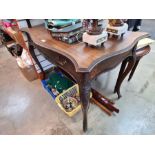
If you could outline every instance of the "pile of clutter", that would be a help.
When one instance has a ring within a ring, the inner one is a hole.
[[[100,46],[104,46],[104,42],[106,42],[107,41],[109,36],[119,36],[123,37],[123,36],[126,32],[128,28],[128,26],[125,22],[124,24],[124,20],[118,19],[109,19],[111,20],[105,19],[82,19],[84,20],[76,19],[48,19],[46,20],[45,21],[45,26],[49,31],[51,33],[52,37],[58,40],[65,42],[69,44],[75,43],[81,41],[83,41],[87,45]]]

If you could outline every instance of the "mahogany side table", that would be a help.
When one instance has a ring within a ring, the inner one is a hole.
[[[135,51],[137,42],[141,39],[149,36],[149,34],[144,32],[127,32],[122,39],[111,38],[105,43],[104,47],[98,48],[94,48],[87,46],[83,43],[72,44],[72,45],[53,39],[48,31],[43,26],[39,26],[30,28],[22,29],[22,31],[26,33],[28,37],[29,42],[29,46],[30,52],[34,53],[33,49],[34,47],[38,49],[47,59],[59,67],[71,76],[79,85],[81,104],[82,102],[83,122],[83,132],[87,131],[87,114],[89,106],[90,93],[91,89],[91,81],[100,74],[108,71],[114,68],[127,58],[133,65],[136,61],[135,56]],[[120,85],[115,92],[119,93]],[[133,67],[131,64],[128,70],[130,71]]]

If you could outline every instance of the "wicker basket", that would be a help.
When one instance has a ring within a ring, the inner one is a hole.
[[[64,99],[71,95],[72,92],[76,93],[74,94],[79,94],[79,89],[78,84],[77,84],[73,86],[68,89],[59,95],[57,96],[55,100],[58,105],[61,109],[63,111],[70,117],[74,116],[81,108],[81,104],[80,104],[74,109],[70,112],[67,112],[64,108],[61,103],[61,99]]]
[[[70,117],[74,116],[81,108],[81,104],[80,104],[74,109],[70,112],[67,112],[64,108],[61,103],[61,99],[64,99],[71,95],[73,93],[77,94],[78,96],[79,94],[79,88],[78,84],[75,84],[75,85],[71,87],[59,95],[57,96],[55,100],[58,105],[61,109],[63,111]],[[89,95],[92,96],[92,93]]]

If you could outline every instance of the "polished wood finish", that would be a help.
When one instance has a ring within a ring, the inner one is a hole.
[[[27,31],[31,36],[32,41],[34,42],[37,47],[41,46],[41,47],[62,55],[71,60],[75,67],[76,71],[81,72],[85,72],[89,71],[90,72],[94,67],[95,66],[102,61],[110,57],[121,54],[125,52],[127,52],[132,49],[137,42],[139,40],[145,37],[149,37],[148,33],[140,32],[128,32],[121,41],[120,39],[117,40],[112,38],[107,41],[104,48],[98,48],[86,47],[84,43],[72,44],[74,45],[67,44],[60,41],[58,41],[52,38],[50,34],[44,27],[45,26],[39,26],[33,28],[27,29]]]
[[[91,88],[91,81],[97,76],[102,73],[114,68],[125,59],[133,56],[133,50],[138,41],[143,38],[149,36],[148,33],[140,32],[127,32],[122,39],[116,39],[112,38],[107,41],[103,47],[97,48],[93,48],[85,45],[83,42],[75,44],[70,45],[60,41],[53,39],[48,31],[42,26],[25,29],[21,30],[25,32],[32,38],[29,41],[50,61],[55,64],[70,75],[79,85],[80,93],[80,98],[82,102],[83,120],[83,130],[86,131],[87,129],[87,114],[89,106],[89,100]]]
[[[105,99],[106,98],[94,89],[92,89],[92,97],[102,105],[112,112],[114,112],[119,113],[119,109],[117,109],[117,108],[112,105],[114,104],[111,104],[111,102],[109,100]]]
[[[107,115],[111,116],[112,114],[112,112],[104,106],[99,103],[98,101],[93,98],[92,97],[90,101],[92,101],[90,102],[96,104],[100,109],[104,111]]]

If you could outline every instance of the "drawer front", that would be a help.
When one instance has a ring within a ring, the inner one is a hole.
[[[59,67],[67,73],[74,79],[77,81],[78,81],[79,77],[80,79],[81,74],[77,72],[76,71],[74,65],[71,60],[64,56],[60,54],[47,49],[45,49],[41,47],[36,47],[44,56],[45,58],[54,64]]]

